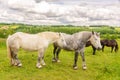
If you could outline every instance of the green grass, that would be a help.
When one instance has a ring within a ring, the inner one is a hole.
[[[72,66],[73,64],[74,52],[70,52],[62,50],[61,55],[60,53],[60,58],[61,62],[59,63],[52,63],[52,58],[53,54],[52,53],[53,47],[51,44],[48,48],[45,53],[45,58],[46,66],[42,67],[44,68],[38,69],[36,68],[37,56],[37,52],[28,52],[21,49],[20,50],[18,56],[21,61],[23,65],[22,67],[10,66],[9,60],[7,56],[7,53],[5,45],[4,47],[5,42],[0,45],[0,80],[120,80],[120,57],[119,50],[116,54],[115,52],[111,53],[110,52],[111,48],[105,47],[105,51],[104,52],[100,51],[98,51],[97,50],[96,55],[92,55],[92,49],[91,47],[87,47],[85,50],[85,57],[87,66],[87,70],[82,70],[81,63],[81,58],[79,55],[78,64],[78,70],[73,70]],[[117,40],[120,45],[120,40]]]

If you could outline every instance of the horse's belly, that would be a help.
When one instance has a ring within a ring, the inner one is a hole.
[[[40,45],[35,42],[31,42],[27,41],[29,42],[26,41],[24,42],[22,42],[21,47],[22,48],[25,50],[32,51],[38,50],[38,46],[38,45]]]
[[[23,38],[22,36],[20,43],[19,43],[21,48],[23,48],[25,50],[33,51],[38,50],[42,48],[43,48],[47,47],[45,46],[48,45],[48,40],[45,39],[37,36],[33,36],[31,37],[25,37]]]
[[[69,51],[73,51],[75,49],[68,47],[63,47],[63,49]]]
[[[33,46],[21,46],[21,48],[23,48],[25,50],[30,51],[34,51],[38,50],[38,48]]]
[[[38,43],[35,42],[33,43],[25,43],[21,45],[21,48],[25,49],[23,50],[32,51],[36,51],[40,49],[45,48],[49,45],[48,44],[47,42],[36,42]]]

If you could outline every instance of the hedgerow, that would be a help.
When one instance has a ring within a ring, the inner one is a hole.
[[[99,32],[101,33],[101,37],[103,38],[114,39],[120,38],[120,31],[118,30],[114,27],[105,27],[107,26],[103,27],[105,26],[97,27],[85,27],[85,26],[83,27],[79,26],[75,27],[77,26],[65,25],[67,26],[62,25],[56,26],[58,25],[54,26],[56,25],[52,26],[48,26],[42,25],[41,26],[37,25],[32,25],[18,24],[9,24],[5,25],[4,23],[4,25],[2,24],[2,26],[0,25],[0,37],[3,38],[7,38],[8,36],[9,35],[10,35],[16,32],[22,32],[31,33],[33,34],[45,31],[51,31],[58,32],[62,32],[66,33],[71,34],[81,31],[94,31]],[[7,29],[1,29],[1,27],[4,26],[9,26],[9,28]]]

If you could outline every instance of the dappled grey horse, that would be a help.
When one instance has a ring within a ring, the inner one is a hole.
[[[91,31],[93,32],[87,31],[83,31],[81,32],[75,33],[71,35],[63,33],[62,33],[65,39],[66,43],[66,45],[62,45],[57,42],[54,43],[54,48],[53,55],[54,53],[53,61],[55,61],[59,62],[59,53],[61,50],[62,49],[70,51],[75,51],[74,61],[73,68],[76,69],[77,69],[77,64],[78,56],[79,52],[81,54],[82,62],[82,68],[85,69],[87,68],[86,65],[84,54],[84,49],[87,41],[90,41],[93,46],[97,49],[101,49],[102,47],[100,41],[100,34],[96,32]]]

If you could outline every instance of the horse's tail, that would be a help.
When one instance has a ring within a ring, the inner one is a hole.
[[[118,44],[116,44],[115,48],[115,52],[117,52],[119,48],[118,49]]]
[[[10,59],[11,62],[12,60],[12,53],[9,43],[8,44],[9,38],[12,36],[9,35],[6,41],[7,51],[8,56]]]

